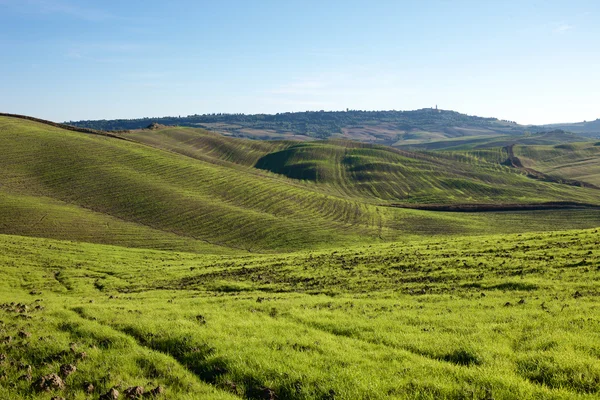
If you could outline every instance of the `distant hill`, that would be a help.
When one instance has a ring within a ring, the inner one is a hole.
[[[555,129],[559,129],[571,132],[590,137],[600,138],[600,118],[593,121],[587,121],[576,123],[566,123],[554,124],[545,126],[545,128]]]
[[[511,145],[554,145],[578,142],[588,142],[590,138],[581,136],[561,130],[555,130],[548,132],[528,133],[521,135],[481,136],[474,136],[454,138],[413,144],[397,143],[395,147],[413,150],[425,150],[429,151],[440,150],[460,150],[479,149],[499,147],[503,147]]]
[[[337,138],[351,139],[363,142],[390,145],[400,142],[405,143],[441,140],[450,138],[478,136],[519,135],[527,131],[527,127],[509,121],[471,116],[452,111],[427,108],[413,111],[325,111],[246,115],[242,114],[210,114],[175,117],[148,118],[124,120],[70,121],[69,124],[77,127],[108,131],[121,130],[132,130],[145,128],[154,123],[169,126],[199,127],[231,136],[266,140],[283,139],[306,140]]]

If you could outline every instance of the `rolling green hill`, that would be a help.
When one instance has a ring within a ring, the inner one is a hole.
[[[124,399],[133,391],[157,399],[337,400],[374,399],[594,399],[600,394],[597,311],[600,210],[600,190],[553,179],[531,168],[555,169],[578,178],[594,176],[597,145],[589,143],[566,143],[550,146],[515,146],[433,152],[405,150],[338,139],[319,141],[256,141],[227,137],[198,128],[160,127],[108,135],[94,131],[77,131],[28,119],[0,115],[0,399],[95,398],[118,391]],[[565,203],[547,205],[543,202],[577,202],[580,208],[564,209]],[[484,212],[426,211],[442,207]],[[566,165],[573,156],[579,161],[577,172]],[[529,205],[547,209],[517,209]]]
[[[3,192],[21,196],[51,198],[83,210],[103,214],[147,228],[168,232],[181,237],[206,242],[211,245],[245,249],[294,248],[355,235],[375,235],[380,229],[376,222],[369,220],[377,213],[360,204],[317,193],[310,193],[299,186],[266,178],[258,171],[224,167],[215,163],[204,162],[127,141],[67,131],[28,121],[3,117],[0,121],[0,143],[5,150],[0,177]],[[354,226],[354,232],[348,234],[343,227]]]
[[[573,179],[590,183],[600,187],[600,142],[587,142],[585,143],[565,143],[552,146],[515,146],[515,153],[526,166],[560,178]]]
[[[534,180],[516,169],[489,162],[485,157],[407,152],[385,147],[338,140],[306,143],[290,142],[258,142],[224,137],[198,129],[170,128],[124,133],[118,138],[70,131],[38,122],[8,117],[0,117],[0,145],[4,151],[0,163],[0,200],[2,204],[0,227],[3,233],[18,234],[132,246],[214,253],[236,251],[286,251],[344,244],[376,242],[423,234],[480,233],[493,229],[498,232],[514,232],[555,227],[543,213],[516,214],[520,222],[516,224],[510,216],[496,218],[496,214],[459,214],[404,210],[389,206],[397,204],[514,203],[569,201],[598,204],[597,190]],[[592,227],[599,218],[593,210],[574,211],[564,227]]]
[[[456,138],[425,142],[421,141],[417,143],[412,144],[400,141],[395,144],[394,147],[412,150],[425,150],[429,151],[438,150],[460,150],[481,149],[499,147],[503,147],[511,145],[552,145],[576,142],[586,142],[590,139],[571,133],[558,130],[548,132],[530,133],[526,135],[507,135],[491,137],[487,136],[460,137]]]
[[[251,171],[264,170],[292,179],[285,182],[301,185],[309,190],[374,204],[405,203],[520,203],[578,199],[583,202],[596,203],[598,198],[596,191],[574,189],[566,186],[532,180],[518,170],[501,165],[507,158],[507,154],[493,150],[493,159],[488,158],[490,151],[481,151],[458,155],[439,153],[428,153],[399,150],[386,146],[380,146],[342,140],[303,142],[284,141],[270,142],[228,138],[205,130],[179,127],[150,130],[142,130],[121,134],[123,137],[200,160],[216,163],[220,165],[255,167]]]

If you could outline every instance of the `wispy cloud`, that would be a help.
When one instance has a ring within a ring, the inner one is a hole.
[[[79,5],[73,2],[61,0],[0,0],[0,6],[7,6],[18,12],[25,13],[52,14],[61,14],[78,19],[95,22],[113,19],[119,19],[114,15],[99,8],[92,8]]]
[[[123,82],[133,87],[138,87],[158,89],[159,88],[169,88],[167,87],[176,88],[181,87],[181,83],[173,82],[170,78],[172,74],[167,72],[147,71],[141,70],[121,75],[122,82]]]
[[[302,78],[296,77],[267,89],[257,94],[263,103],[271,105],[276,109],[291,109],[295,110],[310,109],[342,109],[346,107],[357,108],[367,108],[367,103],[372,100],[382,103],[396,103],[401,96],[409,96],[413,91],[412,84],[404,74],[390,66],[365,64],[327,69],[313,75],[309,75]]]
[[[82,53],[76,50],[72,49],[68,51],[67,52],[65,55],[67,58],[74,59],[83,59],[85,58]]]
[[[566,23],[560,23],[554,28],[554,32],[557,33],[562,34],[575,28],[571,25]]]
[[[301,80],[299,81],[294,81],[280,86],[268,91],[272,94],[285,95],[300,95],[317,94],[321,92],[327,85],[324,81],[314,80]]]
[[[154,47],[146,44],[125,42],[84,42],[82,43],[76,42],[74,43],[66,43],[62,44],[66,49],[64,52],[64,56],[69,59],[76,60],[109,63],[115,63],[124,62],[131,59],[131,57],[139,57],[144,54],[153,49]]]
[[[141,72],[135,72],[123,75],[123,78],[128,80],[147,81],[152,80],[152,81],[165,78],[169,76],[170,74],[163,72],[139,71]]]

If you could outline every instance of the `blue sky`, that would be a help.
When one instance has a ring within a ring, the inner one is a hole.
[[[272,113],[289,111],[359,109],[415,109],[434,106],[480,116],[492,116],[524,123],[570,122],[600,118],[600,5],[597,0],[583,1],[350,1],[320,0],[253,1],[57,0],[0,0],[0,111],[25,114],[53,120],[105,119],[221,112]]]

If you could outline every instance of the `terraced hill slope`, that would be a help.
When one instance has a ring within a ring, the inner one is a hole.
[[[561,178],[574,179],[600,186],[600,142],[587,142],[585,143],[565,143],[552,146],[515,146],[514,150],[516,154],[525,166],[541,171],[547,174]]]
[[[5,151],[0,176],[3,192],[11,195],[50,199],[80,210],[108,215],[123,221],[190,239],[208,242],[210,247],[219,246],[248,249],[259,248],[294,248],[360,234],[375,236],[380,229],[378,221],[369,220],[377,214],[363,205],[315,193],[308,192],[299,186],[270,179],[259,171],[236,169],[185,157],[127,141],[67,131],[33,122],[4,117],[0,122],[0,144]],[[20,216],[18,212],[10,212],[11,218]],[[10,220],[9,226],[23,226]],[[352,233],[346,227],[355,226]]]
[[[394,147],[411,150],[451,150],[453,151],[460,150],[481,149],[499,147],[503,147],[511,145],[554,145],[575,142],[585,142],[590,140],[588,138],[571,133],[558,130],[522,135],[482,136],[460,137],[456,138],[425,142],[421,141],[413,144],[405,142],[397,142]]]
[[[4,149],[0,162],[0,232],[102,243],[214,253],[237,251],[281,251],[397,239],[408,235],[457,233],[508,232],[552,228],[557,222],[542,213],[517,214],[514,219],[510,216],[437,213],[397,209],[388,206],[398,203],[524,203],[550,201],[598,202],[597,190],[534,180],[511,168],[486,161],[485,157],[422,154],[342,141],[317,142],[305,144],[294,142],[263,143],[222,137],[196,129],[161,129],[121,135],[123,139],[70,131],[38,122],[0,116],[0,148]],[[591,227],[600,217],[593,210],[573,211],[563,227]]]
[[[518,170],[501,165],[509,157],[506,152],[491,150],[461,154],[427,153],[398,150],[390,147],[365,144],[352,141],[336,140],[308,142],[262,142],[224,137],[204,130],[178,127],[153,130],[140,130],[120,135],[126,138],[185,155],[196,159],[221,163],[226,162],[272,172],[282,177],[287,177],[310,190],[376,204],[405,203],[516,203],[576,200],[596,204],[599,192],[571,188],[530,179]]]

